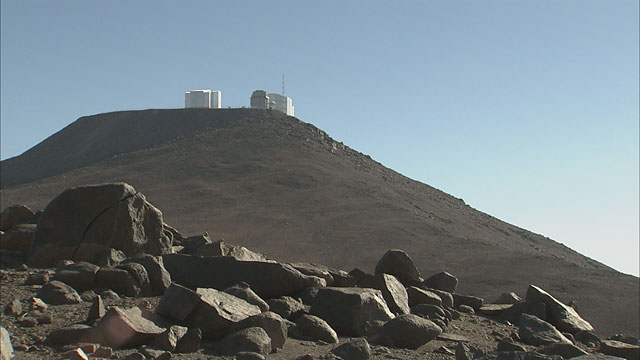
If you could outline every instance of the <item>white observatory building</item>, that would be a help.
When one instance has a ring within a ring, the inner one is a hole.
[[[252,93],[250,101],[250,108],[270,109],[274,109],[282,112],[290,116],[294,116],[294,107],[292,103],[292,99],[286,96],[274,93],[267,94],[265,90],[257,90]]]
[[[290,116],[294,116],[294,107],[292,103],[292,99],[286,96],[274,93],[270,93],[268,96],[272,109],[278,110]]]
[[[221,91],[215,90],[211,90],[208,89],[204,90],[193,90],[185,92],[185,108],[204,108],[217,109],[221,108]]]

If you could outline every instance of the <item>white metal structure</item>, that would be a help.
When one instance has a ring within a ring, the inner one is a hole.
[[[265,109],[270,108],[270,99],[265,90],[255,90],[252,94],[251,98],[250,99],[250,107],[252,108],[256,108]]]
[[[278,110],[290,116],[294,116],[294,107],[292,103],[292,99],[286,96],[274,93],[270,93],[268,96],[272,109]]]
[[[206,90],[193,90],[185,92],[185,108],[221,108],[221,91],[205,89]]]

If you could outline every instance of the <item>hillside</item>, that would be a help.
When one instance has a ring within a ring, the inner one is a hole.
[[[20,156],[0,163],[2,177],[1,208],[18,202],[40,209],[61,191],[74,185],[120,181],[129,182],[164,213],[165,221],[186,234],[209,232],[212,236],[262,252],[281,261],[310,261],[350,270],[355,266],[371,272],[376,261],[388,248],[400,248],[410,253],[425,277],[442,270],[455,274],[460,280],[459,292],[477,295],[491,301],[503,292],[514,291],[522,295],[531,282],[554,293],[563,301],[577,300],[582,315],[593,323],[599,333],[605,335],[621,332],[639,335],[639,278],[619,273],[552,240],[501,221],[468,206],[461,200],[390,170],[370,158],[335,141],[314,126],[272,111],[241,109],[206,110],[182,109],[118,112],[81,118]]]

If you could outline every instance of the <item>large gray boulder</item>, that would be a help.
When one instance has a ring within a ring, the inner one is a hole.
[[[349,360],[368,360],[371,355],[371,350],[370,346],[368,342],[365,338],[357,338],[348,341],[334,348],[331,352],[336,355],[342,359]]]
[[[420,317],[412,314],[405,314],[399,316],[385,324],[381,329],[378,335],[380,340],[384,343],[397,347],[412,349],[416,349],[430,341],[434,340],[442,333],[442,329],[432,321]]]
[[[150,343],[156,337],[164,332],[166,328],[152,313],[136,307],[125,309],[114,306],[108,310],[106,314],[101,319],[95,329],[101,344],[116,348],[134,347]]]
[[[125,270],[129,272],[133,277],[136,281],[139,286],[140,290],[139,296],[145,297],[152,296],[153,292],[150,279],[145,267],[138,263],[131,262],[129,263],[124,263],[116,266],[116,268]]]
[[[156,311],[158,314],[170,320],[178,322],[183,322],[191,313],[200,301],[200,295],[192,290],[175,283],[171,283],[161,298]]]
[[[545,345],[555,343],[564,343],[569,344],[573,343],[551,324],[542,320],[535,316],[523,313],[520,318],[519,323],[519,335],[523,342],[532,345]]]
[[[387,251],[378,262],[375,268],[375,275],[386,273],[395,276],[400,282],[406,286],[408,286],[416,282],[422,282],[423,280],[419,271],[410,257],[405,251],[397,249],[392,249]]]
[[[419,304],[429,304],[438,306],[442,306],[442,298],[437,294],[428,290],[427,290],[412,286],[412,287],[407,288],[408,302],[409,306],[412,307]]]
[[[74,304],[82,302],[80,295],[71,287],[59,281],[55,280],[44,285],[40,290],[37,295],[38,298],[42,299],[45,303],[53,305],[59,305]]]
[[[377,321],[385,322],[394,318],[394,314],[390,311],[380,291],[375,289],[359,288],[349,288],[327,287],[319,290],[311,306],[310,313],[323,319],[340,335],[349,336],[363,336],[367,334],[370,326]]]
[[[29,250],[32,244],[36,229],[36,224],[16,224],[0,236],[0,249],[5,250],[17,251],[25,255]]]
[[[35,215],[34,211],[25,205],[13,205],[4,209],[0,215],[0,231],[6,231],[12,228],[14,225],[21,224],[33,223],[35,219]]]
[[[296,327],[304,336],[313,340],[319,340],[328,343],[338,343],[338,339],[337,334],[326,321],[316,316],[306,314],[299,317],[296,321]]]
[[[424,281],[424,285],[430,288],[436,289],[444,291],[451,293],[455,293],[457,288],[458,280],[455,276],[447,272],[440,272],[430,277]]]
[[[65,266],[61,269],[57,270],[53,278],[55,280],[61,281],[77,290],[81,292],[83,291],[92,289],[96,287],[96,274],[100,268],[96,265],[86,262],[77,262]]]
[[[251,304],[258,306],[262,312],[269,311],[269,305],[253,291],[247,283],[241,282],[224,290],[225,292],[235,296],[244,300]]]
[[[241,261],[229,256],[207,257],[194,256],[182,254],[165,254],[163,256],[164,265],[171,275],[172,280],[184,286],[194,289],[199,287],[204,288],[225,289],[241,282],[247,283],[256,294],[263,298],[272,298],[287,295],[293,295],[308,287],[319,286],[325,286],[326,282],[322,279],[316,277],[304,275],[289,265],[272,262],[254,261]]]
[[[613,340],[602,340],[600,346],[600,351],[607,355],[622,357],[628,360],[634,360],[640,359],[640,346],[637,344],[630,344],[619,341]]]
[[[269,311],[257,315],[251,316],[232,325],[230,332],[234,332],[240,330],[253,327],[260,327],[266,332],[271,339],[272,350],[275,351],[283,347],[288,336],[288,326],[286,321],[277,314]]]
[[[124,263],[136,263],[142,265],[145,269],[148,275],[152,290],[152,296],[162,296],[171,283],[171,277],[169,273],[164,267],[164,263],[161,256],[155,256],[147,254],[141,254],[124,260]]]
[[[188,317],[187,316],[186,322],[189,327],[197,327],[201,329],[205,338],[216,339],[222,337],[232,325],[251,316],[262,313],[258,307],[232,295],[226,293],[215,289],[205,288],[197,288],[196,293],[200,296],[200,300]]]
[[[107,249],[112,248],[123,251],[129,257],[143,252],[158,255],[167,252],[171,244],[163,229],[162,213],[145,199],[144,195],[138,192],[130,185],[123,183],[109,184],[82,186],[69,189],[60,194],[49,203],[39,217],[36,232],[27,260],[30,266],[49,267],[64,259],[83,260],[92,262]]]
[[[285,319],[290,320],[295,320],[299,316],[307,311],[307,306],[293,298],[288,296],[284,296],[282,297],[268,300],[267,303],[271,311],[276,313]]]
[[[141,293],[141,289],[140,284],[134,275],[128,269],[104,267],[106,268],[100,268],[96,274],[96,287],[110,289],[121,295],[132,297],[138,297]]]
[[[410,312],[408,300],[409,300],[407,292],[402,284],[392,275],[383,273],[375,276],[366,278],[361,281],[357,286],[364,288],[371,288],[380,290],[387,305],[392,312],[396,314],[407,314]]]
[[[262,328],[258,327],[251,327],[231,333],[224,338],[218,345],[218,352],[227,355],[234,355],[241,352],[251,352],[263,355],[268,355],[271,351],[272,347],[270,338]]]
[[[526,292],[525,299],[526,302],[531,303],[541,302],[546,305],[547,321],[554,325],[560,331],[574,334],[583,331],[593,331],[594,327],[589,322],[585,320],[571,307],[566,305],[559,301],[542,289],[534,285],[530,285]]]

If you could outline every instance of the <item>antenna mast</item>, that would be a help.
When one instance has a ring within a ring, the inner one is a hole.
[[[285,93],[285,77],[283,73],[282,75],[282,94],[284,97]]]

